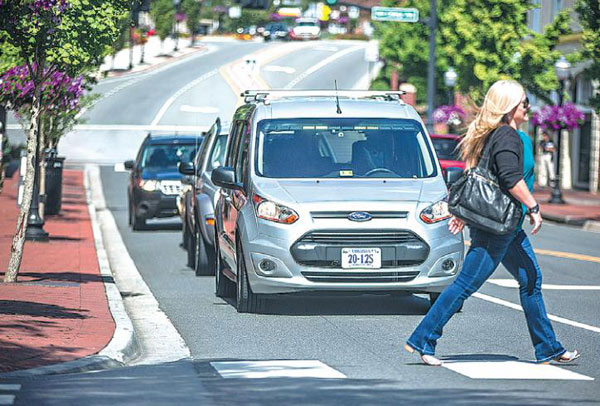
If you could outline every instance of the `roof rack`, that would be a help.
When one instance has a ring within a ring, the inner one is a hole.
[[[402,102],[400,96],[406,93],[405,91],[379,91],[357,90],[271,90],[247,90],[240,94],[244,99],[245,103],[258,102],[266,102],[269,97],[279,98],[283,97],[287,98],[298,97],[337,97],[363,99],[382,99],[390,101],[395,101]]]

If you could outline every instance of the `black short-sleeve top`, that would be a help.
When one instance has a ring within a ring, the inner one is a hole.
[[[497,176],[503,188],[510,189],[523,179],[523,144],[516,130],[507,125],[503,125],[495,130],[487,137],[491,137],[486,141],[491,143],[490,148],[490,167]]]

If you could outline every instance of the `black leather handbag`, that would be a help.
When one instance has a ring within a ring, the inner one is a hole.
[[[505,190],[500,186],[496,175],[490,166],[490,155],[492,134],[490,134],[477,166],[466,171],[463,176],[452,185],[449,192],[448,205],[450,213],[463,220],[470,226],[498,235],[504,235],[515,231],[523,215],[521,204]]]

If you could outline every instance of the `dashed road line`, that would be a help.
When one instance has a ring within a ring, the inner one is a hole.
[[[175,101],[182,95],[203,81],[217,74],[219,69],[213,69],[194,80],[190,82],[184,86],[172,95],[163,105],[154,119],[151,124],[153,126],[158,124],[166,112]]]
[[[442,366],[448,369],[473,379],[521,380],[572,380],[593,381],[594,378],[567,370],[551,365],[536,364],[532,362],[512,361],[454,361],[450,360],[443,363]]]
[[[331,367],[317,360],[265,360],[261,361],[242,361],[220,362],[211,362],[212,367],[225,379],[237,379],[242,378],[253,379],[276,378],[317,378],[342,379],[347,377],[345,375]]]
[[[550,314],[547,315],[549,319],[559,323],[568,325],[579,328],[598,333],[600,333],[600,328],[561,317]],[[497,304],[517,310],[523,311],[522,306],[491,296],[477,292],[472,296],[480,299]]]
[[[356,46],[347,48],[330,56],[316,64],[311,67],[299,75],[293,80],[283,87],[288,90],[293,88],[300,82],[310,75],[312,74],[336,60],[350,53],[354,52],[358,50],[364,49],[364,45],[359,45],[361,46]]]

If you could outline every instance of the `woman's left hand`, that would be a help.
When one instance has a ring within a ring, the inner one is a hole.
[[[530,213],[528,214],[530,218],[530,224],[534,225],[531,234],[535,234],[538,232],[542,225],[542,217],[540,212],[539,211],[536,213]]]
[[[455,235],[462,231],[464,227],[465,223],[464,221],[460,219],[455,216],[454,216],[449,220],[448,227],[450,232]]]

